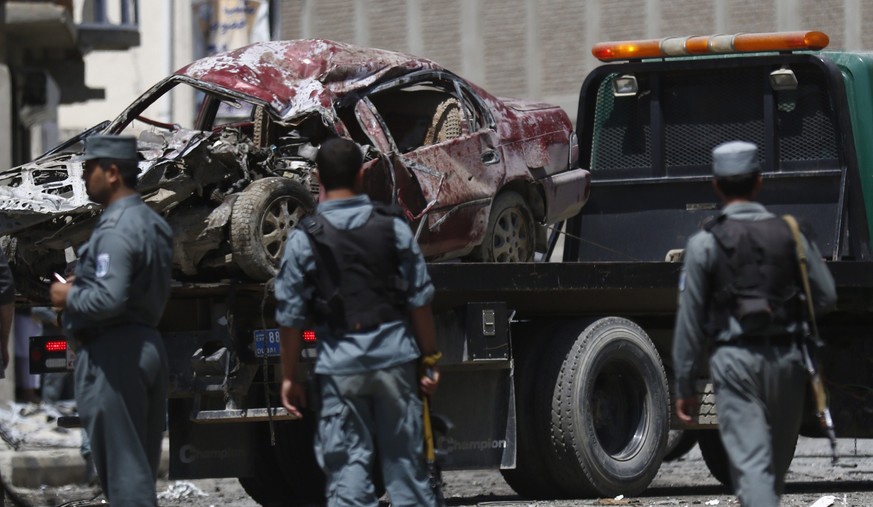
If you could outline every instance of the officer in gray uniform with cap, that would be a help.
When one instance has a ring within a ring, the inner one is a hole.
[[[104,492],[114,506],[157,506],[155,487],[166,415],[167,357],[157,325],[163,313],[170,292],[172,232],[166,221],[145,204],[135,189],[138,175],[136,141],[133,137],[96,135],[86,139],[83,176],[89,198],[105,207],[89,240],[80,249],[74,278],[54,283],[50,289],[52,304],[63,309],[63,325],[79,342],[75,374],[75,394],[80,417],[91,440],[92,455]]]
[[[798,345],[803,317],[802,288],[794,240],[787,223],[754,201],[763,183],[755,144],[737,141],[721,144],[713,150],[714,189],[725,203],[721,215],[689,239],[685,251],[673,348],[676,416],[685,423],[691,423],[698,404],[693,385],[703,353],[711,350],[709,365],[716,396],[720,435],[730,461],[733,485],[744,507],[777,506],[798,435],[808,374]],[[803,236],[803,246],[808,254],[809,275],[815,307],[818,311],[832,306],[837,302],[834,281],[815,244]]]

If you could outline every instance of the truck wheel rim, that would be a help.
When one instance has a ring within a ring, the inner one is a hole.
[[[590,399],[591,415],[596,437],[604,452],[616,459],[629,459],[637,453],[645,437],[646,394],[642,379],[631,364],[620,360],[613,360],[606,363],[597,375]]]

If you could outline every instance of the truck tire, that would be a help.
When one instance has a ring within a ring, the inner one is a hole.
[[[512,325],[512,352],[515,366],[514,377],[516,397],[516,465],[514,469],[501,469],[501,473],[509,486],[520,496],[533,499],[554,496],[559,487],[548,472],[547,459],[544,450],[546,430],[537,426],[539,421],[535,418],[537,395],[537,380],[542,374],[540,366],[545,349],[554,326],[543,326],[543,322],[531,322]]]
[[[729,460],[719,434],[718,430],[702,430],[698,432],[698,444],[704,461],[712,476],[732,492],[733,488]]]
[[[265,452],[259,453],[261,459],[257,460],[256,475],[252,477],[239,477],[238,481],[249,496],[260,505],[266,507],[289,507],[303,504],[292,504],[290,499],[293,498],[291,489],[285,482],[275,455],[267,440],[265,448],[263,441],[260,449]]]
[[[325,503],[325,476],[316,459],[314,449],[314,437],[316,429],[318,414],[308,409],[304,414],[303,420],[289,421],[276,424],[276,457],[284,479],[294,493],[294,498],[301,505],[319,505]]]
[[[288,234],[304,216],[312,213],[315,207],[315,203],[310,192],[298,183],[290,179],[281,177],[269,177],[254,181],[241,193],[233,204],[230,223],[230,243],[234,261],[246,275],[256,281],[266,281],[276,275]]]
[[[665,455],[663,460],[667,462],[677,460],[689,452],[697,443],[697,433],[693,430],[687,430],[678,429],[669,431],[667,443],[665,450]]]
[[[285,485],[280,482],[273,482],[270,476],[258,476],[256,477],[240,477],[238,480],[245,491],[255,502],[264,507],[289,507],[292,505],[289,500],[291,493],[283,487]]]
[[[295,437],[298,428],[290,428],[287,423],[275,423],[276,446],[271,446],[269,427],[268,423],[252,423],[260,425],[257,442],[259,450],[255,476],[237,478],[243,488],[255,502],[265,507],[300,507],[324,504],[324,480],[322,475],[319,483],[316,474],[321,474],[317,464],[312,468],[304,468],[310,466],[311,448],[299,447],[295,444],[305,445],[306,437]],[[291,469],[286,465],[293,459],[299,459],[299,467],[292,467],[303,474],[299,477],[288,476]],[[300,455],[288,456],[283,455],[290,450],[300,452]]]
[[[574,497],[594,495],[612,497],[618,495],[634,496],[646,489],[660,467],[669,428],[669,400],[667,378],[657,350],[645,332],[635,324],[623,318],[606,317],[587,325],[580,333],[580,322],[569,324],[550,346],[547,368],[558,367],[557,381],[549,381],[540,392],[551,394],[551,410],[543,415],[549,418],[549,445],[551,470],[565,495]]]
[[[533,215],[527,203],[519,194],[511,191],[506,191],[499,194],[493,201],[485,234],[482,243],[470,254],[473,259],[485,262],[529,262],[533,260],[535,251],[535,225]]]

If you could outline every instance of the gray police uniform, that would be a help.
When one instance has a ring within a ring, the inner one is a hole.
[[[316,372],[322,401],[316,443],[316,455],[327,476],[327,499],[330,506],[377,506],[378,502],[371,479],[375,447],[377,441],[385,483],[393,506],[423,506],[436,504],[429,486],[423,450],[422,405],[418,389],[417,363],[420,353],[408,320],[384,322],[372,331],[334,335],[327,326],[316,326],[317,344]],[[276,320],[282,327],[307,328],[312,320],[308,305],[314,294],[313,275],[316,267],[310,242],[303,230],[294,230],[289,238],[275,288],[277,304]],[[409,284],[406,300],[407,309],[428,305],[434,292],[423,258],[408,226],[402,220],[394,218],[394,231],[400,260],[399,273]],[[327,201],[318,205],[318,212],[339,230],[363,226],[373,210],[368,196],[361,195],[352,198]]]
[[[11,304],[15,302],[15,289],[13,277],[5,254],[0,249],[0,305]]]
[[[75,270],[76,278],[68,294],[63,319],[65,329],[80,339],[75,372],[75,395],[80,417],[91,439],[92,456],[105,493],[113,505],[136,506],[156,506],[155,487],[166,415],[167,359],[161,336],[156,328],[169,298],[172,254],[172,231],[166,222],[143,202],[139,195],[119,199],[104,210],[88,242],[79,249],[79,261]]]
[[[5,253],[0,249],[0,306],[14,304],[16,295],[13,277]],[[5,371],[0,367],[0,378],[5,378]],[[11,362],[15,358],[11,358]]]
[[[777,344],[762,340],[758,345],[750,339],[740,341],[742,334],[739,322],[732,316],[728,316],[728,326],[709,338],[705,330],[706,310],[712,299],[711,276],[718,260],[717,243],[712,233],[703,230],[690,238],[685,251],[678,310],[673,347],[673,357],[677,399],[694,396],[693,384],[701,355],[711,348],[710,371],[714,384],[721,437],[731,462],[733,484],[744,506],[777,506],[784,482],[784,477],[792,459],[800,423],[807,375],[799,349],[789,341]],[[837,301],[834,282],[815,244],[803,238],[803,245],[808,253],[810,280],[814,302],[818,308],[830,307]],[[744,202],[727,205],[723,211],[729,220],[761,220],[775,217],[759,203]],[[785,328],[785,334],[797,334],[800,323],[792,322]]]

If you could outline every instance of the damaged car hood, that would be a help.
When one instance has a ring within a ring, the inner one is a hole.
[[[96,210],[100,207],[89,199],[82,176],[84,167],[81,155],[74,153],[57,153],[0,173],[0,234],[8,234],[37,223],[65,215],[75,215]],[[184,156],[209,137],[204,132],[181,130],[168,137],[158,135],[142,136],[138,141],[140,181],[149,181],[147,177],[153,169]]]

